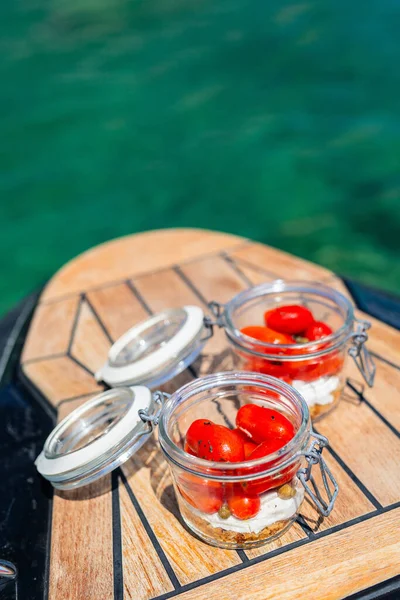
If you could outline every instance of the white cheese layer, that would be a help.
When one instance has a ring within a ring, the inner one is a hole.
[[[260,497],[261,503],[260,511],[255,517],[245,520],[241,520],[231,515],[226,519],[221,518],[218,513],[210,515],[199,511],[190,506],[190,510],[208,522],[213,528],[220,528],[240,533],[259,533],[265,528],[279,521],[290,519],[296,514],[304,498],[304,489],[298,481],[296,487],[296,494],[293,498],[285,499],[281,499],[276,491],[267,492]]]
[[[294,380],[291,385],[302,395],[309,407],[316,405],[326,405],[332,403],[334,400],[334,392],[339,388],[340,382],[339,378],[335,375],[330,377],[323,377],[311,382],[306,382],[299,380]]]

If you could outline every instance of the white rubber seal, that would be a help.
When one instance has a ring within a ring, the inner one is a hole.
[[[125,415],[108,431],[104,435],[90,443],[86,446],[70,453],[52,458],[47,457],[44,449],[35,461],[37,469],[41,475],[48,479],[54,476],[60,476],[70,471],[83,467],[103,454],[109,452],[127,436],[141,420],[137,412],[142,409],[149,409],[152,402],[152,396],[150,390],[144,386],[136,386],[123,392],[131,392],[132,403]],[[92,399],[74,411],[61,421],[45,441],[45,448],[51,438],[57,437],[57,432],[62,431],[69,422],[80,419],[88,409],[104,402],[104,397],[110,392],[105,392]]]
[[[129,385],[147,379],[153,372],[157,372],[175,356],[179,355],[184,349],[192,343],[202,330],[204,323],[204,312],[199,306],[184,306],[183,309],[186,313],[187,318],[181,329],[161,347],[143,358],[126,365],[120,366],[115,364],[119,353],[145,330],[167,319],[171,311],[164,311],[130,329],[117,340],[109,350],[109,360],[95,375],[96,381],[103,381],[112,386]]]

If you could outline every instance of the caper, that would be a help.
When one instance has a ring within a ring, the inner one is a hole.
[[[218,513],[219,517],[223,519],[228,519],[231,515],[230,509],[229,509],[228,505],[224,504],[219,510]]]
[[[293,487],[289,484],[284,484],[283,486],[278,489],[278,496],[282,499],[288,499],[292,498],[296,495],[296,491],[294,487]]]

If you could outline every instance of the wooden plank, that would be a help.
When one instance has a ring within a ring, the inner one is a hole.
[[[145,275],[133,280],[135,286],[153,313],[156,313],[168,308],[178,308],[184,305],[200,305],[199,299],[185,283],[176,271],[172,269],[168,269],[158,272]]]
[[[399,536],[393,536],[393,532],[398,526],[400,515],[400,508],[318,540],[309,545],[302,546],[268,560],[268,565],[262,562],[254,565],[249,569],[230,574],[225,590],[234,590],[235,600],[248,600],[251,589],[251,600],[296,600],[300,597],[309,600],[337,600],[398,575],[400,548]],[[218,580],[186,592],[180,596],[181,600],[219,600],[229,598],[221,588],[221,581]]]
[[[213,300],[224,303],[230,300],[235,295],[247,287],[243,281],[224,259],[218,256],[192,262],[180,268],[184,274],[200,292],[205,299],[209,302]]]
[[[25,374],[53,405],[57,405],[61,400],[72,397],[76,397],[90,393],[102,391],[103,387],[98,385],[92,376],[66,356],[49,360],[45,360],[23,365],[23,370]]]
[[[122,543],[124,579],[124,598],[131,600],[147,600],[174,589],[158,555],[151,543],[144,527],[132,503],[124,484],[120,481],[119,492],[121,511]]]
[[[346,394],[328,418],[318,423],[318,431],[327,436],[333,449],[343,456],[347,464],[362,482],[381,504],[385,506],[395,502],[400,498],[400,471],[398,467],[400,460],[400,440],[372,411],[366,404],[350,401]]]
[[[78,305],[78,298],[72,298],[55,304],[47,305],[40,305],[35,312],[35,317],[30,328],[23,350],[22,357],[23,362],[56,354],[63,354],[67,352],[72,328]]]
[[[115,282],[116,283],[139,274],[160,269],[197,258],[201,255],[214,253],[223,250],[243,245],[245,241],[241,238],[235,236],[208,231],[191,229],[161,230],[157,232],[157,243],[153,245],[154,232],[147,232],[131,237],[120,238],[101,245],[84,253],[78,258],[66,264],[47,285],[42,296],[42,301],[56,300],[66,295],[75,294]]]
[[[301,513],[305,521],[313,532],[323,531],[336,526],[347,522],[353,519],[372,512],[376,507],[368,498],[365,494],[351,478],[351,477],[328,452],[328,450],[324,450],[324,458],[332,472],[339,486],[339,492],[334,509],[329,517],[322,517],[307,497],[301,509]],[[320,490],[324,489],[321,475],[318,467],[313,467],[313,474]],[[322,497],[327,498],[324,492]]]
[[[246,556],[250,559],[265,555],[275,550],[283,548],[287,545],[307,538],[306,534],[297,523],[294,523],[292,527],[282,536],[261,547],[249,550],[246,551]]]
[[[240,261],[247,263],[261,270],[265,270],[266,274],[270,274],[274,278],[282,278],[292,280],[296,279],[322,282],[333,277],[327,269],[286,253],[280,250],[258,244],[252,244],[236,250],[228,251],[228,255],[239,262],[240,267]]]
[[[155,440],[149,440],[143,449],[127,463],[122,468],[148,522],[181,584],[186,584],[219,571],[241,562],[238,556],[235,552],[216,549],[205,544],[190,534],[182,524],[175,497],[169,470],[164,458]]]
[[[122,283],[117,285],[107,287],[89,292],[87,297],[94,308],[113,340],[117,339],[129,329],[147,317],[147,314],[126,283]]]
[[[111,477],[107,476],[101,480],[79,490],[64,492],[56,491],[53,500],[49,596],[53,600],[91,600],[98,598],[104,600],[114,600],[113,572],[112,532]]]
[[[71,355],[94,373],[106,362],[111,342],[103,330],[98,320],[90,307],[86,301],[82,301],[71,347]]]

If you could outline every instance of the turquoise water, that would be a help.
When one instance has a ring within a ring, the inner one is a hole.
[[[177,226],[208,227],[248,236],[310,259],[336,271],[390,290],[400,291],[399,247],[400,227],[400,5],[397,0],[335,1],[293,3],[277,0],[4,0],[0,3],[0,128],[1,266],[4,284],[0,300],[0,313],[52,275],[65,261],[91,246],[117,236],[153,228]]]

